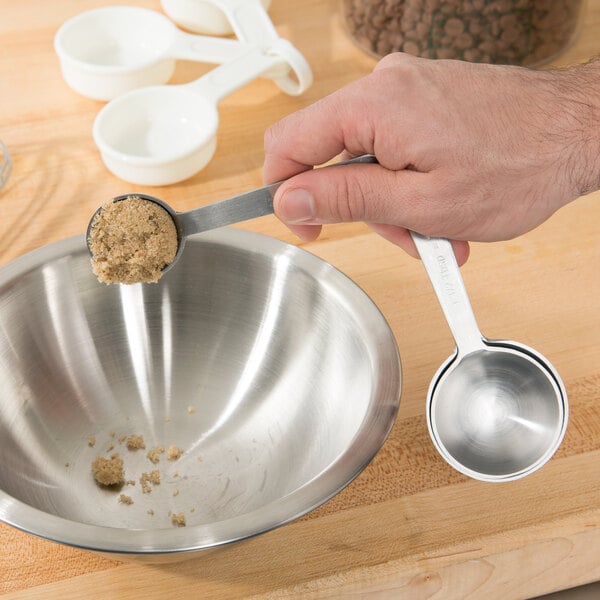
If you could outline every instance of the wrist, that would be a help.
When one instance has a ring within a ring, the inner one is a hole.
[[[561,99],[560,104],[562,112],[564,139],[564,153],[566,173],[575,198],[600,189],[600,60],[595,60],[585,64],[561,72],[557,80],[558,88],[557,97]]]

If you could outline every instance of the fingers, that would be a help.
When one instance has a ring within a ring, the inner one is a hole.
[[[311,242],[317,239],[321,233],[322,227],[319,225],[288,225],[289,229],[300,239],[305,242]]]
[[[375,154],[375,131],[377,127],[377,120],[381,118],[382,111],[380,106],[382,94],[370,93],[377,85],[377,81],[365,82],[366,78],[351,84],[313,104],[288,116],[270,127],[265,134],[265,159],[263,167],[263,177],[266,183],[281,180],[311,168],[325,163],[345,152],[354,155]]]
[[[431,217],[424,208],[434,194],[428,174],[407,170],[393,171],[376,164],[357,164],[322,168],[300,173],[282,184],[275,195],[274,202],[275,214],[287,225],[317,225],[340,222],[363,221],[397,225],[418,231],[427,235],[435,233],[431,228]]]
[[[385,239],[400,247],[410,255],[415,258],[420,258],[418,251],[411,236],[410,231],[404,228],[392,225],[373,223],[369,223],[370,228]],[[461,266],[467,261],[470,253],[470,248],[468,242],[463,241],[451,240],[452,245],[457,262]]]
[[[336,117],[335,102],[334,97],[328,97],[308,107],[290,115],[269,128],[265,135],[265,159],[263,169],[263,179],[268,183],[281,180],[326,162],[344,150],[344,142],[342,132],[342,125]]]

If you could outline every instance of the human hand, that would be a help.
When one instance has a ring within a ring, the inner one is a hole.
[[[421,59],[397,52],[382,59],[373,73],[345,87],[318,102],[281,120],[266,131],[264,177],[266,183],[292,177],[280,187],[274,198],[275,214],[305,241],[317,238],[322,224],[349,221],[367,221],[376,232],[417,256],[408,230],[452,240],[459,264],[468,258],[468,241],[493,241],[513,238],[539,225],[564,204],[600,186],[600,124],[591,102],[597,102],[600,81],[599,62],[565,71],[537,71],[524,68]],[[380,165],[356,165],[320,170],[311,168],[328,161],[341,153],[353,155],[368,153],[376,155]]]

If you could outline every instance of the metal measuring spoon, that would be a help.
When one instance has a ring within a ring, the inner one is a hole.
[[[125,201],[133,197],[152,202],[158,205],[168,213],[175,225],[178,241],[177,251],[173,260],[170,264],[166,265],[162,272],[163,276],[175,264],[183,252],[186,240],[188,236],[255,218],[273,213],[273,199],[276,191],[284,181],[280,181],[266,186],[185,212],[177,212],[165,202],[153,196],[139,193],[122,195],[112,198],[114,202]],[[371,163],[375,162],[374,156],[364,155],[331,165],[337,166],[361,163]],[[86,240],[88,249],[93,257],[90,241],[95,220],[102,210],[100,206],[92,216],[87,227]]]
[[[475,479],[494,482],[515,480],[530,474],[545,464],[558,448],[565,434],[568,418],[568,405],[566,391],[559,375],[547,359],[529,347],[513,341],[490,341],[480,333],[450,242],[444,239],[426,237],[411,233],[457,345],[455,353],[441,366],[430,385],[427,401],[427,424],[434,444],[444,459],[457,470]]]

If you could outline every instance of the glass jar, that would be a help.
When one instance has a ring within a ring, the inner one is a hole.
[[[5,185],[9,177],[11,172],[12,164],[11,157],[8,149],[0,139],[0,190]]]
[[[537,65],[552,60],[571,43],[578,30],[578,25],[582,11],[583,0],[341,0],[344,19],[350,34],[359,46],[377,57],[396,51],[403,51],[420,57],[459,59],[474,62],[525,65]]]

